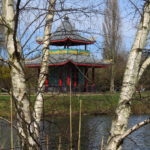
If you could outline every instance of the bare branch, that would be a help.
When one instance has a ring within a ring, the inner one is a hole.
[[[24,6],[20,8],[20,10],[24,10],[28,4],[29,4],[31,0],[28,0],[24,5]]]
[[[120,140],[122,140],[132,133],[136,131],[140,128],[150,123],[150,118],[147,119],[135,125],[131,128],[126,131],[120,138]]]
[[[22,39],[27,31],[31,25],[41,17],[46,14],[44,13],[42,14],[41,14],[32,21],[25,29],[20,39]]]
[[[132,0],[129,0],[129,1],[135,8],[139,13],[142,18],[142,15],[139,9]]]
[[[148,57],[143,63],[139,71],[138,78],[139,81],[141,77],[146,69],[150,64],[150,57]]]
[[[38,25],[38,26],[32,33],[23,45],[22,48],[24,48],[26,44],[27,44],[34,34],[40,27],[41,29],[41,24]],[[45,17],[44,17],[40,23],[42,23],[45,19]],[[43,28],[43,25],[42,26]]]

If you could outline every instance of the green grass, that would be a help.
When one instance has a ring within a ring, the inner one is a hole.
[[[0,96],[0,116],[3,116],[8,117],[9,115],[10,107],[10,103],[9,96]]]
[[[119,97],[117,96],[119,95],[114,96],[108,95],[91,95],[93,96],[87,95],[89,96],[83,95],[85,96],[72,96],[72,107],[73,113],[78,113],[79,111],[79,103],[81,99],[82,101],[82,113],[107,113],[111,110],[114,109],[117,103]],[[54,113],[59,114],[68,114],[69,110],[69,96],[57,96],[55,97],[46,97],[45,104],[45,110],[46,114],[50,114]]]
[[[96,94],[90,95],[91,94],[88,95],[72,96],[72,108],[73,114],[75,114],[79,113],[79,101],[82,100],[82,113],[85,114],[113,114],[117,105],[119,97],[119,93],[114,93],[116,94],[110,94],[94,95]],[[44,111],[45,115],[68,115],[69,113],[69,101],[70,97],[61,95],[55,96],[46,95],[45,97],[44,95]],[[135,114],[145,114],[150,113],[150,103],[148,99],[144,100],[139,99],[140,96],[136,93],[136,94],[134,97],[133,105],[132,106],[132,112]],[[0,96],[0,116],[9,117],[10,113],[10,103],[9,96],[5,95],[7,96]],[[32,104],[34,104],[35,96],[31,96],[30,100]],[[142,94],[142,97],[148,97],[149,93],[146,93],[146,92]]]

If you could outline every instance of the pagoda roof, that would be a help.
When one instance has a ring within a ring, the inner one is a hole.
[[[105,62],[101,60],[97,59],[96,59],[91,55],[81,55],[65,54],[59,54],[57,55],[50,55],[48,65],[51,66],[60,66],[64,65],[68,63],[71,63],[78,66],[80,66],[95,67],[99,68],[106,67],[112,63],[108,62]],[[27,60],[25,61],[25,65],[28,67],[40,67],[41,65],[41,63],[42,57],[37,57],[37,58],[29,60]]]
[[[70,23],[69,18],[70,17],[65,17],[63,21],[59,27],[58,27],[54,33],[53,32],[51,37],[50,44],[50,45],[61,46],[67,45],[68,46],[79,45],[92,44],[96,42],[93,40],[88,39],[84,37],[79,34],[78,30],[76,30],[74,26]],[[44,43],[43,42],[42,38],[37,38],[37,42],[40,44]]]

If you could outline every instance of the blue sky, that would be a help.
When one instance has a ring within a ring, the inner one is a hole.
[[[93,45],[89,46],[89,48],[93,53],[94,51],[94,55],[99,57],[101,56],[102,40],[102,27],[103,17],[102,13],[104,9],[104,1],[106,0],[65,0],[65,8],[77,8],[89,6],[92,9],[94,6],[100,12],[96,14],[90,13],[86,15],[82,13],[69,13],[68,16],[70,17],[71,23],[75,25],[77,29],[87,31],[91,33],[92,34],[81,34],[87,37],[95,37],[97,40],[97,44],[93,46]],[[122,26],[121,27],[121,31],[123,42],[123,50],[129,51],[132,45],[135,36],[136,28],[139,20],[139,14],[137,11],[135,14],[135,9],[133,5],[127,0],[119,0],[120,13],[121,17]],[[19,27],[20,35],[22,34],[24,29],[36,16],[38,12],[39,11],[25,11],[27,12],[22,12],[21,17],[21,23]],[[43,36],[44,32],[43,27],[36,31],[28,43],[25,48],[26,53],[27,52],[32,49],[33,49],[38,46],[36,42],[36,37],[39,36]],[[45,21],[44,21],[40,23],[43,17],[33,24],[25,35],[22,39],[22,44],[24,44],[26,40],[30,37],[30,35],[36,27],[40,24],[40,25],[44,25]],[[29,6],[35,6],[40,8],[45,7],[46,3],[46,0],[40,1],[42,0],[32,0]],[[58,20],[58,16],[62,16],[67,12],[62,12],[55,15],[55,21],[53,24],[53,31],[55,31],[57,27],[58,27],[62,20],[62,18]],[[138,8],[140,9],[142,5],[141,0],[133,0]],[[60,7],[60,3],[57,7],[58,8]],[[24,0],[25,3],[26,0]],[[41,49],[41,47],[38,48]]]

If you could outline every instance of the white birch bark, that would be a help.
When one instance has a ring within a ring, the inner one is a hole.
[[[54,15],[54,11],[55,3],[56,0],[50,0],[49,4],[48,13],[46,17],[46,23],[44,32],[43,45],[43,54],[41,66],[40,73],[38,81],[38,88],[36,100],[34,107],[34,117],[36,122],[35,125],[36,127],[36,124],[39,125],[41,118],[43,110],[43,103],[44,99],[43,98],[44,87],[44,83],[46,79],[46,77],[48,73],[48,69],[49,53],[49,48],[50,40],[51,34],[50,36],[52,25]]]
[[[141,19],[139,27],[130,53],[129,56],[126,69],[125,71],[123,83],[121,92],[118,106],[115,113],[117,113],[114,115],[116,115],[112,123],[110,134],[110,136],[107,143],[106,150],[117,150],[121,149],[121,142],[123,142],[118,139],[121,137],[119,136],[124,134],[126,130],[128,124],[128,120],[130,115],[131,109],[131,100],[132,96],[135,91],[135,87],[138,79],[138,75],[140,64],[142,52],[138,50],[144,48],[149,31],[150,23],[150,1],[147,2],[145,2],[144,10],[142,19]]]
[[[143,63],[139,71],[138,78],[139,81],[142,76],[147,67],[150,65],[150,57],[148,57]]]
[[[21,51],[20,47],[17,46],[17,49],[15,49],[15,44],[18,45],[14,40],[14,30],[15,26],[14,1],[12,0],[6,0],[5,3],[6,10],[4,15],[6,23],[8,27],[6,30],[7,35],[7,43],[6,43],[9,56],[9,61],[11,65],[10,66],[11,75],[12,89],[12,93],[13,99],[15,103],[17,115],[17,120],[18,118],[17,124],[18,130],[20,134],[23,138],[25,143],[30,147],[27,148],[32,149],[36,144],[36,143],[31,135],[32,134],[33,134],[31,130],[30,131],[31,119],[30,106],[29,101],[27,95],[26,81],[25,80],[24,67],[22,61],[21,55]]]

